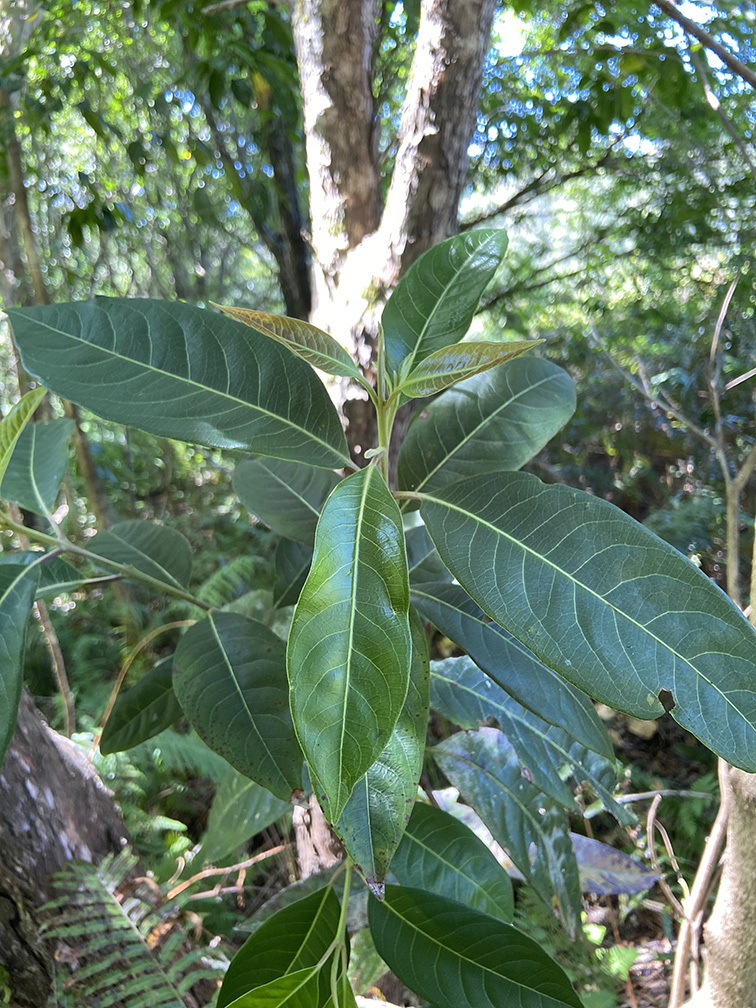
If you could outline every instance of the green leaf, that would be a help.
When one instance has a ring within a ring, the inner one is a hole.
[[[665,688],[674,695],[673,717],[724,759],[752,773],[756,768],[756,632],[724,593],[674,549],[608,502],[562,485],[547,486],[526,473],[498,473],[457,483],[423,502],[422,516],[444,562],[479,605],[541,659],[595,699],[645,720],[659,716],[665,710],[657,696]]]
[[[191,546],[181,533],[169,527],[143,520],[136,519],[118,523],[96,534],[88,543],[88,549],[102,557],[120,564],[132,567],[137,571],[163,582],[178,587],[186,587],[191,576],[192,554]]]
[[[37,551],[20,551],[12,553],[0,553],[0,564],[36,565],[39,573],[39,580],[35,597],[40,598],[53,597],[62,593],[73,591],[80,587],[86,580],[85,576],[72,565],[55,553],[48,554]]]
[[[182,715],[182,709],[174,693],[172,681],[173,658],[169,656],[160,660],[132,687],[118,696],[104,728],[100,742],[100,751],[105,754],[126,750],[156,735],[172,725]]]
[[[571,840],[578,864],[582,891],[599,895],[635,894],[646,891],[658,881],[659,876],[649,868],[618,850],[591,838],[572,833]]]
[[[292,716],[307,761],[325,793],[330,821],[338,821],[354,786],[381,753],[395,725],[407,695],[411,656],[407,562],[400,512],[378,470],[371,465],[340,482],[327,501],[318,526],[312,566],[293,616],[287,656]]]
[[[333,1008],[334,1004],[330,988],[330,977],[333,961],[341,953],[337,952],[321,966],[316,966],[290,973],[254,990],[231,1003],[227,1008]],[[337,980],[338,1008],[356,1008],[356,1002],[347,975],[340,972]]]
[[[312,548],[288,539],[281,539],[276,548],[274,557],[276,578],[273,593],[274,604],[279,607],[294,605],[298,599],[310,569],[313,554]]]
[[[315,967],[327,951],[337,933],[340,913],[339,900],[329,885],[284,908],[267,920],[244,944],[232,960],[217,998],[217,1008],[226,1008],[239,998],[285,976]],[[326,990],[329,985],[329,971],[319,981]],[[318,1005],[321,1001],[313,1000],[308,1003]]]
[[[507,235],[503,230],[479,229],[455,236],[431,248],[413,264],[394,290],[382,313],[382,323],[389,374],[398,374],[403,362],[408,361],[403,368],[412,368],[429,355],[461,340],[469,328],[481,295],[497,270],[507,248]]]
[[[442,896],[411,888],[387,886],[385,901],[371,900],[369,910],[370,927],[378,952],[400,979],[423,998],[442,1008],[581,1008],[581,1004],[562,969],[532,940],[511,926]]]
[[[242,461],[236,468],[233,479],[233,488],[243,504],[251,513],[259,517],[279,535],[311,545],[314,541],[317,523],[325,501],[342,477],[331,471],[295,462],[259,458]]]
[[[37,565],[29,566],[3,563],[0,567],[0,767],[14,732],[22,685],[22,668],[26,627],[35,596],[39,573]]]
[[[292,807],[272,795],[269,791],[231,768],[218,788],[209,812],[206,830],[201,839],[203,856],[206,862],[218,863],[225,859],[251,838],[261,832],[277,820],[286,817]]]
[[[528,351],[539,344],[541,339],[521,342],[498,343],[488,342],[461,342],[439,350],[425,358],[397,387],[402,394],[410,398],[421,398],[433,395],[472,376],[489,370]]]
[[[246,309],[216,305],[220,311],[278,342],[311,365],[329,374],[337,376],[350,377],[362,383],[363,379],[362,373],[344,348],[331,336],[310,323],[298,319]]]
[[[238,322],[188,304],[135,299],[98,298],[93,301],[12,310],[13,335],[27,372],[45,378],[52,390],[108,419],[167,437],[215,447],[245,450],[329,468],[351,465],[341,423],[323,385],[309,367],[274,342]]]
[[[0,496],[36,514],[46,515],[52,509],[68,464],[68,446],[74,427],[73,421],[65,418],[60,418],[49,421],[40,421],[27,425],[20,435],[0,485]]]
[[[452,899],[504,922],[511,922],[514,909],[514,900],[512,886],[509,876],[490,851],[467,826],[440,809],[417,802],[399,848],[392,862],[392,872],[401,884],[408,885]]]
[[[569,375],[554,364],[541,358],[525,358],[509,362],[487,373],[474,376],[446,392],[422,409],[411,424],[398,456],[398,485],[403,490],[432,491],[458,479],[490,471],[517,470],[538,453],[569,419],[575,410],[575,387]]]
[[[40,387],[31,390],[21,397],[6,416],[0,422],[0,481],[3,480],[5,472],[14,450],[17,441],[23,430],[46,395],[47,390]]]
[[[613,749],[606,730],[588,697],[539,660],[504,629],[489,618],[458,584],[426,583],[412,587],[412,600],[417,609],[446,636],[465,649],[478,666],[499,686],[522,705],[547,722],[559,726],[583,745],[609,759],[613,759]]]
[[[617,786],[616,765],[610,760],[582,746],[567,731],[546,722],[518,703],[491,679],[467,656],[461,656],[431,663],[432,706],[455,724],[463,728],[473,729],[494,719],[516,752],[522,765],[535,785],[570,811],[576,811],[573,793],[564,778],[567,772],[579,783],[589,783],[604,805],[624,825],[634,821],[632,815],[614,801],[612,795]]]
[[[552,893],[556,899],[562,921],[570,934],[574,935],[579,927],[581,894],[578,871],[564,812],[525,777],[514,749],[498,729],[484,727],[476,731],[460,731],[430,749],[430,753],[450,782],[476,811],[499,844],[506,849],[515,865],[547,905],[551,905]]]
[[[234,613],[221,612],[212,614],[190,628],[181,639],[174,658],[174,689],[185,713],[202,739],[243,774],[265,787],[283,800],[289,800],[293,791],[302,787],[302,754],[295,737],[288,706],[284,644],[264,625]]]
[[[412,661],[407,698],[386,747],[368,771],[356,784],[341,816],[334,827],[349,854],[373,891],[380,893],[392,858],[401,840],[415,801],[424,759],[429,705],[429,666],[427,637],[418,617],[412,611],[410,624],[412,635]]]
[[[410,582],[411,586],[422,585],[427,582],[438,582],[451,581],[453,577],[443,563],[427,531],[423,525],[418,525],[406,531],[406,544]]]

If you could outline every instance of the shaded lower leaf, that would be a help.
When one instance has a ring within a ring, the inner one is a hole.
[[[370,900],[370,926],[377,950],[396,975],[412,989],[439,1008],[581,1008],[581,1003],[561,968],[532,940],[511,926],[438,895],[411,888],[387,886],[385,901]]]
[[[308,544],[313,544],[318,520],[326,499],[341,479],[335,472],[300,463],[268,458],[242,460],[234,471],[233,488],[246,508],[261,519],[279,535]]]
[[[651,720],[664,712],[659,693],[668,689],[676,702],[671,715],[719,755],[747,771],[756,771],[756,632],[721,589],[669,545],[608,502],[563,485],[546,485],[527,473],[496,473],[457,482],[422,501],[422,516],[444,562],[475,601],[548,665],[593,697],[637,717]]]
[[[412,647],[412,661],[407,698],[386,747],[365,775],[357,782],[342,814],[334,827],[350,856],[375,893],[380,891],[394,853],[399,845],[415,801],[424,758],[429,704],[429,669],[427,636],[414,611],[411,615]]]
[[[93,552],[107,559],[133,568],[141,573],[177,587],[186,587],[191,576],[192,556],[191,546],[184,536],[176,530],[156,523],[137,519],[121,522],[96,534],[88,543],[88,548]]]
[[[203,740],[242,773],[267,788],[283,800],[288,800],[293,790],[301,788],[302,754],[294,733],[288,705],[284,644],[263,624],[234,613],[221,612],[212,614],[189,629],[181,639],[175,655],[174,689],[184,711]]]
[[[581,745],[566,731],[542,720],[513,699],[491,679],[466,655],[431,663],[432,707],[462,728],[473,729],[493,718],[516,751],[521,764],[535,785],[569,810],[576,811],[573,792],[566,782],[567,773],[579,783],[588,782],[604,805],[622,824],[630,824],[635,818],[613,799],[612,795],[617,786],[616,764]]]
[[[3,564],[0,568],[0,762],[1,766],[15,729],[19,702],[21,696],[23,659],[26,628],[34,600],[39,576],[38,566]]]
[[[105,754],[126,750],[156,735],[174,723],[183,713],[173,689],[172,675],[173,657],[168,657],[160,660],[135,684],[128,690],[119,694],[104,728],[100,741],[100,751]]]
[[[443,563],[425,527],[421,524],[409,529],[406,533],[406,541],[410,582],[412,586],[421,585],[428,582],[447,582],[452,580],[452,576]]]
[[[13,501],[23,508],[43,516],[52,509],[68,464],[68,447],[74,427],[73,421],[64,417],[48,421],[40,421],[27,425],[18,439],[0,485],[0,497]]]
[[[419,802],[414,807],[410,821],[392,863],[392,873],[401,884],[414,886],[427,892],[433,892],[506,922],[511,922],[514,906],[512,884],[506,872],[489,850],[468,827],[445,811]]]
[[[293,615],[287,654],[291,710],[296,731],[312,773],[324,790],[331,822],[338,820],[355,785],[384,749],[407,696],[411,656],[408,573],[400,512],[376,466],[368,466],[342,481],[328,498],[319,523],[312,566]]]
[[[44,598],[75,590],[82,586],[87,579],[79,570],[55,553],[46,554],[38,551],[29,550],[10,553],[0,553],[0,564],[35,565],[39,573],[39,580],[36,592],[36,598]]]
[[[244,944],[232,960],[217,998],[217,1008],[226,1008],[240,998],[288,975],[310,970],[318,964],[336,936],[340,917],[340,903],[332,888],[327,886],[284,908],[267,920]],[[330,970],[324,976],[319,971],[315,974],[318,979],[314,989],[319,993],[328,991],[323,1001],[311,1000],[310,1005],[323,1005],[330,993]]]
[[[506,850],[521,873],[549,906],[555,895],[562,921],[570,934],[575,934],[579,928],[580,890],[578,871],[563,811],[524,776],[514,749],[498,729],[482,728],[477,731],[461,731],[430,749],[430,753],[451,783],[477,812],[496,840]]]
[[[203,856],[206,861],[216,863],[223,860],[251,838],[290,812],[292,806],[275,797],[270,791],[229,767],[229,773],[219,785],[209,811],[207,827],[201,839]]]
[[[658,875],[652,870],[622,852],[591,838],[572,833],[571,840],[576,857],[580,874],[582,892],[603,895],[636,894],[647,890],[658,881]]]
[[[499,625],[491,620],[458,584],[423,583],[412,587],[412,602],[423,615],[448,637],[463,648],[481,669],[508,694],[545,721],[561,727],[584,746],[611,759],[614,753],[607,732],[588,697],[556,672],[539,661],[536,656]]]
[[[301,543],[286,539],[281,539],[276,547],[274,560],[275,566],[276,580],[273,591],[273,598],[276,605],[282,607],[296,604],[309,572],[312,560],[312,548]]]

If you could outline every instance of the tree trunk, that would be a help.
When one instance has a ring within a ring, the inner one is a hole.
[[[97,863],[108,853],[121,851],[129,839],[121,814],[99,776],[73,743],[51,730],[43,721],[26,692],[20,704],[17,728],[0,773],[0,964],[8,974],[12,1008],[40,1008],[46,1003],[50,987],[51,950],[39,939],[38,908],[51,897],[50,876],[72,858]]]

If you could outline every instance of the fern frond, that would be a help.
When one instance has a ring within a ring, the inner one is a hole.
[[[169,728],[131,750],[133,761],[141,763],[143,757],[147,761],[160,763],[167,773],[175,775],[204,776],[218,784],[227,774],[229,767],[227,761],[212,750],[194,733],[182,734]]]
[[[197,598],[216,608],[221,608],[247,592],[253,587],[259,587],[261,569],[266,565],[260,557],[242,555],[233,558],[204,581],[197,592]]]
[[[98,866],[74,861],[53,878],[57,897],[43,908],[45,922],[41,931],[45,938],[54,940],[63,952],[60,956],[55,986],[58,992],[65,991],[65,999],[56,998],[60,1003],[99,1008],[185,1008],[184,994],[199,980],[219,978],[221,964],[208,962],[201,949],[185,950],[185,936],[172,920],[161,917],[154,907],[137,896],[122,896],[121,891],[137,861],[133,854],[126,852],[106,859]]]

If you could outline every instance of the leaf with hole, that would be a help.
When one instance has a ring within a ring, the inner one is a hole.
[[[233,479],[233,488],[243,504],[251,513],[258,516],[279,535],[310,545],[314,542],[316,526],[325,501],[341,478],[334,472],[300,463],[264,458],[244,460],[236,466]]]
[[[34,600],[39,576],[38,565],[2,564],[0,568],[0,767],[14,732],[21,694],[23,658],[26,628]]]
[[[326,502],[317,530],[313,563],[293,616],[287,655],[292,716],[307,761],[324,792],[330,821],[338,821],[355,784],[364,775],[385,747],[404,704],[408,689],[411,655],[407,562],[400,512],[379,471],[372,465],[341,481]]]
[[[352,378],[362,383],[363,377],[359,369],[347,352],[332,336],[315,326],[302,320],[253,310],[217,305],[221,312],[284,345],[293,353],[314,367],[331,375]]]
[[[525,777],[514,749],[498,729],[485,727],[475,731],[458,732],[430,749],[430,754],[450,782],[476,811],[499,844],[506,850],[517,867],[548,906],[555,896],[562,921],[569,933],[574,936],[579,928],[581,895],[578,870],[563,811]]]
[[[182,709],[174,693],[172,679],[173,657],[169,656],[158,661],[140,680],[127,690],[119,694],[104,728],[100,741],[100,751],[105,754],[127,750],[156,735],[172,725],[182,715]]]
[[[370,900],[370,927],[378,952],[402,982],[439,1008],[581,1008],[581,1003],[562,969],[543,951],[540,945],[508,924],[434,893],[427,893],[415,888],[387,886],[385,901]]]
[[[718,587],[674,549],[611,504],[586,493],[560,485],[545,485],[527,473],[496,473],[459,482],[425,499],[420,512],[445,564],[484,611],[498,621],[548,665],[596,699],[639,718],[652,719],[663,713],[659,692],[669,690],[676,701],[671,716],[723,758],[750,772],[756,771],[756,631]]]
[[[467,651],[476,664],[499,686],[522,705],[547,722],[560,727],[583,745],[609,759],[613,759],[613,750],[607,732],[588,697],[539,660],[510,634],[490,619],[459,585],[444,583],[425,583],[412,587],[412,600],[417,609],[445,635]]]
[[[432,706],[459,727],[473,729],[493,719],[515,750],[522,765],[535,785],[570,811],[576,811],[574,795],[565,778],[568,774],[580,784],[588,783],[607,809],[625,826],[635,820],[612,796],[618,785],[616,765],[613,761],[582,746],[565,730],[542,720],[511,697],[491,679],[467,656],[459,656],[431,663],[431,682]]]
[[[270,918],[245,942],[235,956],[226,974],[217,999],[217,1008],[225,1008],[244,996],[284,977],[314,968],[328,950],[337,933],[340,913],[339,901],[332,888],[327,886],[292,904],[285,907]],[[325,992],[330,997],[329,970],[316,976],[310,1004],[317,1006],[325,1002],[317,999]]]
[[[332,468],[351,464],[341,423],[324,387],[310,367],[275,342],[236,321],[189,304],[141,299],[97,298],[92,301],[11,310],[13,332],[25,369],[45,382],[51,390],[106,418],[163,436],[214,447],[237,449]]]
[[[406,831],[391,866],[392,873],[401,884],[408,885],[446,897],[507,923],[511,922],[514,910],[514,901],[512,885],[508,874],[485,845],[466,825],[440,809],[418,802],[414,808]]]
[[[238,770],[286,802],[294,791],[302,786],[302,754],[294,733],[288,703],[284,644],[263,624],[234,613],[213,613],[190,628],[182,637],[174,658],[174,690],[185,713],[202,739]]]
[[[404,363],[405,372],[433,353],[459,341],[467,333],[482,294],[498,269],[507,247],[507,235],[503,230],[479,229],[451,237],[423,254],[409,269],[392,293],[383,311],[381,321],[384,336],[389,374],[398,374]]]
[[[466,380],[422,408],[410,426],[398,456],[398,483],[401,490],[431,491],[462,478],[490,471],[517,470],[537,454],[571,417],[575,409],[575,387],[569,375],[550,361],[529,357],[512,361]]]
[[[25,427],[44,398],[47,390],[41,387],[37,387],[24,394],[4,418],[0,419],[0,484],[4,478],[5,471],[12,456],[17,441]]]
[[[398,391],[410,398],[424,398],[435,394],[479,373],[487,371],[528,351],[543,341],[537,340],[504,343],[484,342],[462,342],[446,347],[431,354],[419,363],[397,387]]]
[[[186,586],[190,580],[192,565],[192,551],[189,542],[177,530],[152,522],[136,519],[118,523],[97,533],[88,543],[88,549],[100,556],[170,585],[181,588]]]
[[[44,516],[52,509],[68,465],[68,447],[74,427],[73,421],[65,418],[59,418],[49,421],[40,421],[26,425],[17,441],[0,486],[0,497],[12,501],[25,509]]]
[[[412,636],[412,661],[408,691],[404,705],[386,746],[365,775],[356,784],[341,816],[334,827],[349,855],[374,892],[380,892],[393,856],[399,845],[415,801],[424,758],[429,704],[429,666],[427,636],[418,618],[413,611],[410,621]]]

